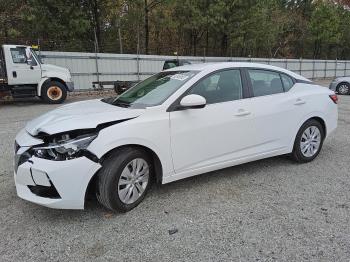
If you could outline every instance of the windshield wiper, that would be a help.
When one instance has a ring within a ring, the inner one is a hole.
[[[113,105],[122,107],[126,108],[130,107],[130,103],[118,100],[115,101],[111,103],[113,104]]]
[[[111,98],[107,98],[101,99],[102,102],[107,103],[111,105],[127,108],[131,106],[131,103],[126,101],[122,101],[117,99],[113,97],[109,97]]]

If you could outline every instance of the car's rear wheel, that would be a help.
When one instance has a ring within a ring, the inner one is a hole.
[[[337,90],[338,94],[342,95],[346,95],[350,94],[350,84],[348,83],[341,83],[337,86]]]
[[[55,81],[50,81],[46,83],[45,83],[41,91],[41,97],[46,103],[53,104],[59,104],[65,101],[65,100],[67,96],[67,92],[66,88],[62,83]]]
[[[149,188],[151,181],[152,162],[151,159],[146,152],[137,148],[123,148],[113,152],[110,156],[107,157],[103,163],[103,166],[98,175],[97,194],[97,198],[102,205],[111,210],[116,211],[126,212],[137,206],[144,198]]]
[[[309,162],[316,158],[319,153],[321,149],[323,144],[325,131],[323,127],[320,122],[314,119],[310,119],[302,125],[302,126],[299,130],[295,140],[293,149],[292,156],[297,162],[304,163]]]

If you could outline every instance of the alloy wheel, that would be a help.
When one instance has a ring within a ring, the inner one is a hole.
[[[315,155],[318,151],[320,147],[321,143],[321,133],[318,127],[314,126],[310,126],[303,132],[300,143],[301,153],[306,157],[311,157]]]
[[[342,85],[339,85],[338,89],[338,93],[344,95],[349,93],[349,86],[345,84],[340,84]]]
[[[137,201],[141,197],[145,190],[149,182],[149,165],[144,159],[140,158],[136,158],[131,161],[125,166],[119,179],[118,186],[118,194],[121,201],[125,204],[131,204]]]

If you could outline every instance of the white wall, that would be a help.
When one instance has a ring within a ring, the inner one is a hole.
[[[147,78],[149,76],[162,70],[163,64],[166,59],[175,59],[175,56],[134,55],[124,54],[87,53],[71,52],[53,52],[41,51],[42,60],[46,63],[53,64],[69,68],[73,76],[75,84],[76,90],[83,90],[92,89],[92,82],[98,80],[102,81],[123,80],[131,80],[133,81]],[[193,63],[235,61],[243,61],[263,63],[286,68],[308,78],[320,78],[350,75],[350,61],[331,60],[289,59],[244,58],[228,57],[185,57],[181,56],[178,58],[188,60]],[[106,86],[107,88],[112,86]]]

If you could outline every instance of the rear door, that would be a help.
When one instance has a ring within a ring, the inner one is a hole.
[[[256,144],[256,152],[260,154],[265,153],[283,151],[287,150],[294,137],[295,128],[299,123],[303,109],[303,101],[298,99],[293,92],[288,92],[294,84],[294,80],[285,74],[275,71],[259,69],[251,69],[247,68],[245,71],[251,89],[252,97],[250,99],[251,110],[254,117],[254,123],[255,127],[258,131],[256,135],[261,144]]]
[[[38,84],[41,78],[41,68],[39,63],[35,59],[31,52],[30,48],[19,46],[16,47],[8,47],[8,50],[6,51],[7,57],[6,55],[7,70],[8,82],[10,85],[33,84]]]

